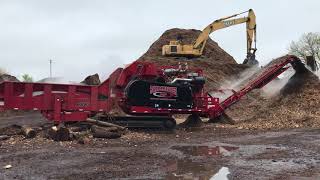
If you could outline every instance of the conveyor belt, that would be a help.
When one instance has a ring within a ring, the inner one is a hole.
[[[232,95],[222,102],[220,104],[222,108],[221,110],[223,111],[230,106],[238,101],[242,97],[247,94],[254,89],[258,89],[263,87],[278,76],[289,68],[291,67],[287,66],[287,65],[291,63],[293,67],[294,67],[296,71],[297,69],[298,64],[302,64],[299,62],[301,62],[297,57],[293,56],[288,56],[284,61],[274,64],[264,69],[262,73],[256,77],[251,81],[243,88]]]

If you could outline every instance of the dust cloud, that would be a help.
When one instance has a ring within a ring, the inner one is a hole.
[[[246,82],[248,82],[250,78],[260,70],[260,68],[256,67],[251,67],[241,73],[239,76],[235,77],[232,78],[224,82],[220,87],[220,89],[227,89],[240,90],[244,84],[245,86]]]

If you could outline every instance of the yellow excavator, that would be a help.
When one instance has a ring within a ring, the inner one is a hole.
[[[219,19],[215,21],[206,27],[198,37],[193,44],[182,44],[179,39],[171,41],[169,45],[164,45],[162,48],[162,55],[167,56],[176,56],[193,57],[197,57],[202,55],[205,46],[210,34],[215,31],[221,29],[225,28],[239,24],[246,23],[247,45],[247,56],[243,63],[244,64],[253,65],[257,65],[258,61],[255,59],[256,45],[256,17],[254,12],[251,8],[249,10],[241,13]],[[239,18],[234,18],[244,13],[248,13],[248,16]]]

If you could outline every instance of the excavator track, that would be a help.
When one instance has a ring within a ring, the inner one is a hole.
[[[108,122],[119,125],[129,128],[155,128],[170,129],[174,129],[176,126],[176,122],[174,118],[166,116],[100,116],[98,119],[102,121]]]

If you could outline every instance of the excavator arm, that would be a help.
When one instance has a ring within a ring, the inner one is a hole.
[[[215,31],[220,29],[227,28],[227,27],[239,24],[246,23],[248,18],[237,18],[239,19],[225,20],[219,20],[215,21],[211,24],[206,27],[198,37],[194,44],[194,48],[201,48],[205,46],[206,42],[209,37],[210,34]]]
[[[236,18],[234,18],[244,13],[237,14],[219,19],[208,25],[202,32],[198,37],[194,44],[194,48],[203,48],[210,34],[215,31],[221,29],[240,24],[245,23],[247,23],[247,38],[248,42],[247,46],[248,50],[251,48],[253,40],[255,37],[256,24],[255,19],[256,19],[253,10],[250,9],[250,10],[246,12],[250,12],[249,13],[248,17]]]

